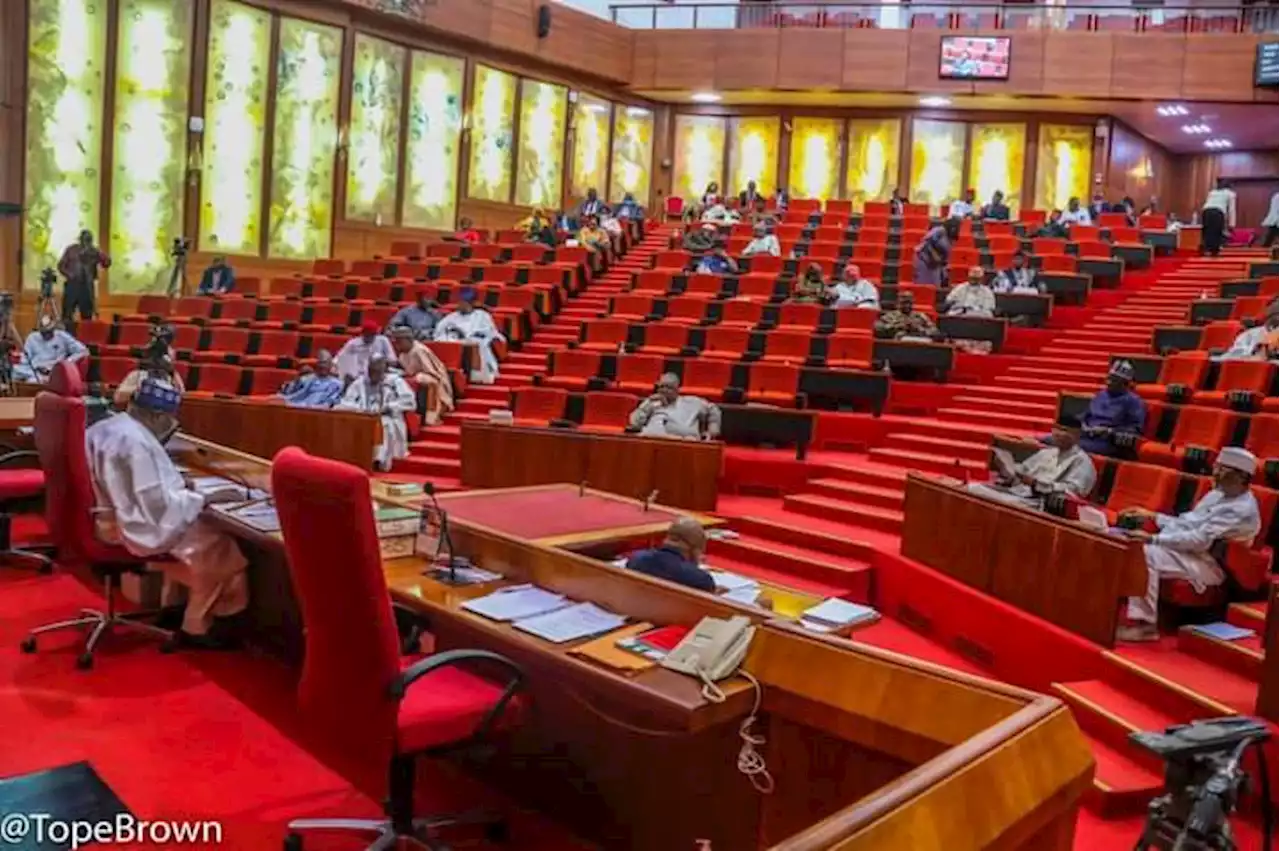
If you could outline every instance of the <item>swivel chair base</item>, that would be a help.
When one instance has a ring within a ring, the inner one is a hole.
[[[430,838],[429,833],[444,828],[477,825],[484,825],[486,840],[497,843],[505,842],[509,836],[506,822],[498,815],[482,812],[413,819],[410,831],[398,830],[391,819],[353,819],[331,818],[302,819],[291,821],[283,845],[284,851],[303,851],[304,847],[302,832],[335,832],[369,835],[374,839],[365,851],[393,851],[401,847],[416,848],[425,851],[448,851],[448,846]]]
[[[93,665],[95,649],[104,635],[119,630],[141,633],[162,639],[161,652],[171,652],[175,647],[176,635],[174,631],[162,628],[150,622],[159,613],[152,611],[121,613],[117,611],[116,594],[119,584],[119,574],[110,571],[104,577],[104,590],[107,610],[81,609],[79,617],[44,625],[33,629],[20,645],[22,652],[33,653],[37,650],[37,636],[65,629],[91,627],[83,652],[76,659],[76,667],[81,670],[89,670]]]

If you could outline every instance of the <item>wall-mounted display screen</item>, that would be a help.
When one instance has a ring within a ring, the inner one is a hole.
[[[1011,41],[1009,37],[978,37],[944,36],[941,40],[939,75],[943,79],[1006,80],[1009,76]]]

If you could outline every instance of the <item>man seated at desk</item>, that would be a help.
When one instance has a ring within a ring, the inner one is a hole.
[[[393,315],[388,325],[389,330],[393,332],[400,328],[409,328],[416,340],[431,340],[436,326],[441,319],[435,303],[427,292],[420,291],[414,304],[405,306]]]
[[[395,354],[388,339],[380,333],[378,323],[366,320],[362,326],[360,334],[345,343],[336,356],[335,364],[338,375],[344,382],[350,382],[366,374],[369,362],[375,357],[380,357],[387,361],[395,361]]]
[[[434,337],[435,341],[449,341],[475,343],[480,363],[478,367],[471,370],[471,381],[482,384],[493,384],[500,370],[494,344],[505,339],[498,330],[490,314],[485,309],[476,307],[477,293],[473,287],[463,286],[459,293],[459,302],[456,310],[444,317],[436,327]],[[394,352],[387,358],[394,361]]]
[[[215,256],[210,265],[203,271],[198,289],[198,294],[212,296],[233,292],[235,284],[235,276],[234,269],[227,264],[225,257],[221,256]]]
[[[1133,446],[1143,433],[1146,419],[1145,403],[1132,389],[1134,371],[1131,362],[1121,360],[1112,363],[1106,379],[1106,386],[1094,396],[1082,418],[1083,429],[1082,448],[1091,454],[1113,456]]]
[[[914,310],[914,296],[908,291],[899,291],[896,309],[883,312],[874,325],[875,336],[882,339],[909,339],[932,340],[937,336],[938,330],[931,318],[925,314]]]
[[[1249,360],[1263,360],[1276,357],[1276,342],[1277,328],[1280,324],[1280,311],[1275,298],[1267,304],[1263,322],[1241,332],[1235,339],[1229,349],[1215,359],[1220,360],[1244,359]]]
[[[176,585],[185,586],[187,597],[179,637],[188,645],[210,648],[227,647],[226,624],[213,619],[233,616],[246,609],[248,594],[244,573],[247,562],[234,539],[200,518],[203,510],[211,502],[243,499],[245,493],[239,488],[202,495],[189,489],[162,445],[177,428],[181,393],[171,384],[148,377],[143,380],[124,415],[112,416],[91,426],[86,433],[86,453],[95,493],[97,533],[104,541],[120,544],[139,559],[167,555],[176,561],[159,564],[165,575],[165,605],[175,600]]]
[[[984,269],[979,266],[974,266],[969,269],[967,282],[951,289],[947,295],[944,304],[947,315],[987,318],[994,316],[995,310],[995,298],[991,286],[986,282]]]
[[[1034,237],[1045,238],[1067,239],[1070,234],[1064,220],[1063,210],[1055,209],[1049,213],[1047,221],[1033,235]]]
[[[369,360],[366,374],[352,382],[347,388],[338,407],[340,409],[380,414],[382,427],[382,442],[374,449],[374,467],[381,471],[389,470],[394,459],[408,457],[408,429],[404,414],[416,410],[416,397],[403,378],[389,371],[389,361],[381,357],[374,357]]]
[[[1092,222],[1092,217],[1089,210],[1081,207],[1080,201],[1078,197],[1071,197],[1068,202],[1067,209],[1060,215],[1059,219],[1061,224],[1068,227],[1072,225],[1090,225]]]
[[[636,429],[644,436],[669,437],[713,440],[719,437],[721,424],[721,412],[719,407],[699,397],[680,395],[679,379],[673,372],[660,376],[655,393],[639,405],[631,415],[629,424],[632,429]]]
[[[777,236],[771,233],[767,224],[763,222],[757,222],[753,228],[753,238],[742,251],[742,257],[751,257],[757,255],[766,255],[778,257],[782,254]]]
[[[1035,295],[1047,293],[1047,289],[1035,271],[1027,267],[1025,253],[1017,250],[1012,257],[1010,268],[1000,271],[996,276],[993,282],[993,288],[996,293],[1003,294],[1022,294]]]
[[[399,364],[406,380],[415,391],[422,390],[420,401],[427,405],[418,408],[426,425],[437,425],[444,413],[453,410],[454,404],[452,386],[449,370],[436,354],[423,343],[415,340],[413,331],[405,326],[394,329],[392,336],[393,346],[397,352]],[[427,388],[435,388],[433,403]]]
[[[46,314],[41,316],[34,331],[28,336],[23,346],[22,361],[13,367],[13,377],[20,381],[45,382],[56,364],[63,361],[74,364],[88,356],[88,349],[71,334],[60,328],[54,318]]]
[[[278,396],[288,405],[296,407],[328,409],[334,407],[341,400],[344,388],[344,382],[336,373],[333,359],[328,350],[318,350],[315,367],[305,368],[300,376],[287,384],[279,391]]]
[[[1226,447],[1219,452],[1213,471],[1214,488],[1189,511],[1177,516],[1166,515],[1141,508],[1130,508],[1121,512],[1121,517],[1153,524],[1155,531],[1132,529],[1126,531],[1126,536],[1143,542],[1148,578],[1146,595],[1129,599],[1127,611],[1129,623],[1118,628],[1116,638],[1125,641],[1153,641],[1158,639],[1157,614],[1160,580],[1164,578],[1185,579],[1200,593],[1225,581],[1224,573],[1212,551],[1218,541],[1252,541],[1260,531],[1261,523],[1258,504],[1249,486],[1257,468],[1257,458],[1241,447]]]
[[[879,294],[874,284],[861,276],[860,269],[856,264],[848,263],[843,267],[840,280],[828,289],[828,295],[834,299],[833,304],[834,308],[854,308],[880,310]]]
[[[738,274],[739,268],[737,261],[728,255],[723,247],[714,246],[697,263],[696,272],[700,274],[710,274],[723,275]]]
[[[635,552],[627,561],[627,568],[649,576],[677,583],[697,590],[714,593],[715,585],[711,574],[700,567],[701,560],[706,551],[707,541],[705,530],[696,520],[682,516],[671,524],[660,547]]]
[[[1053,428],[1051,437],[1052,445],[1038,451],[1009,469],[998,470],[993,483],[973,483],[968,490],[977,495],[1003,503],[1041,510],[1046,496],[1057,493],[1065,494],[1082,499],[1088,498],[1095,485],[1097,473],[1090,456],[1080,448],[1081,424],[1078,418],[1069,415],[1061,418]]]

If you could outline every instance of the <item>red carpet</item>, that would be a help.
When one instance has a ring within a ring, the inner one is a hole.
[[[114,639],[103,645],[93,672],[75,671],[72,634],[46,638],[36,656],[21,654],[16,647],[30,626],[66,617],[79,607],[100,605],[100,597],[69,575],[35,578],[0,568],[0,717],[3,721],[4,746],[0,748],[0,778],[83,760],[88,762],[140,820],[214,820],[223,823],[223,847],[243,851],[279,851],[288,820],[308,816],[378,817],[381,767],[355,764],[339,772],[326,766],[292,740],[292,675],[277,663],[243,654],[161,654],[152,642]],[[496,795],[450,766],[429,765],[422,773],[419,801],[422,812],[443,812],[490,804],[509,807]],[[513,849],[556,851],[585,847],[540,817],[513,811]],[[306,840],[309,851],[342,851],[364,847],[367,843],[317,835]],[[481,849],[489,845],[461,833],[453,847]]]

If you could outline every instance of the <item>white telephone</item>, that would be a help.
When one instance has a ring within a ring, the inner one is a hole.
[[[739,668],[748,650],[755,631],[748,617],[736,616],[726,620],[706,616],[677,646],[672,649],[661,663],[666,668],[697,677],[704,682],[704,696],[716,702],[723,701],[724,695],[714,683],[731,675]]]

